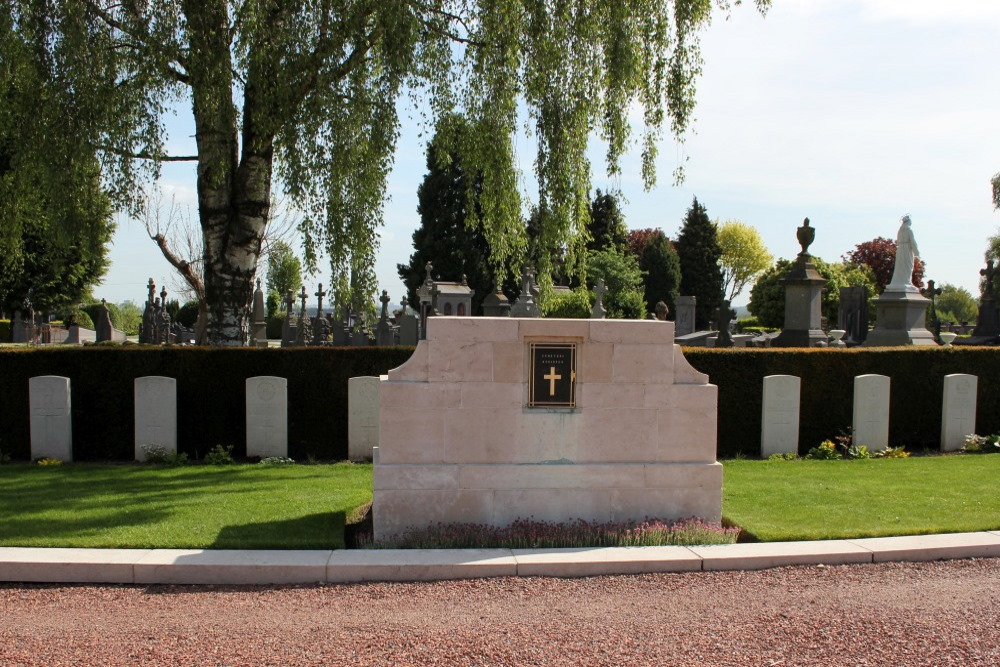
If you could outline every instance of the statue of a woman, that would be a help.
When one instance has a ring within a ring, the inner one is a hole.
[[[896,241],[896,254],[892,278],[885,290],[890,291],[908,291],[917,292],[918,288],[912,284],[912,275],[915,259],[919,257],[919,251],[911,227],[911,218],[907,215],[902,218]]]

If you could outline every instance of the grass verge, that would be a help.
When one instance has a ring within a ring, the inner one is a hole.
[[[1000,456],[955,455],[872,460],[828,461],[762,461],[736,460],[724,461],[724,490],[723,513],[728,520],[762,541],[810,540],[962,532],[1000,529],[1000,496],[995,491],[997,478],[1000,474]]]
[[[343,549],[345,518],[371,500],[371,465],[346,464],[266,466],[259,465],[166,467],[128,464],[109,465],[71,464],[55,467],[20,465],[0,465],[0,546],[45,547],[269,549]]]

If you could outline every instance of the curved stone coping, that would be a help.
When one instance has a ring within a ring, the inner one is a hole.
[[[663,572],[758,569],[788,565],[824,565],[989,557],[1000,557],[1000,531],[820,541],[760,543],[695,547],[637,547],[511,550],[506,549],[460,550],[265,550],[80,549],[0,547],[0,581],[35,582],[150,584],[288,584],[375,581],[416,581],[507,576],[545,576],[566,577]]]

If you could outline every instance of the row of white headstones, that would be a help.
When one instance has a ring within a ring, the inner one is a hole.
[[[65,461],[72,461],[71,395],[70,379],[62,376],[40,376],[29,379],[29,394],[32,459],[55,458]],[[247,457],[288,456],[287,399],[287,379],[273,376],[258,376],[245,379]],[[168,453],[177,451],[177,419],[176,379],[162,376],[146,376],[134,379],[135,459],[143,462],[152,446]],[[763,382],[761,457],[798,451],[801,378],[788,375],[765,376]],[[853,443],[875,450],[885,449],[889,443],[889,415],[890,377],[870,374],[855,377],[852,427]],[[965,436],[975,432],[978,379],[975,375],[954,374],[945,376],[942,409],[941,451],[955,451],[963,446]],[[351,458],[371,458],[371,450],[378,440],[378,377],[349,380]]]
[[[800,377],[788,375],[766,376],[763,381],[763,394],[761,440],[761,455],[764,459],[771,455],[797,452],[799,440]],[[890,378],[881,374],[857,375],[854,380],[852,431],[852,444],[867,446],[872,451],[884,450],[889,446]],[[975,434],[978,380],[977,376],[965,374],[953,374],[944,376],[940,451],[955,451],[963,447],[965,436]]]
[[[72,436],[70,379],[62,376],[37,376],[29,379],[29,399],[32,460],[51,458],[72,462]],[[155,449],[167,454],[177,452],[177,404],[176,379],[162,376],[146,376],[134,379],[135,459],[142,461]],[[259,376],[246,379],[246,436],[247,456],[263,458],[288,455],[287,401],[287,379],[278,377]]]

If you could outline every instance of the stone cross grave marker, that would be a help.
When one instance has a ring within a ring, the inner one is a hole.
[[[888,448],[890,391],[890,377],[874,374],[855,376],[854,383],[854,391],[852,444],[866,446],[873,451],[882,450]]]
[[[270,376],[258,376],[246,379],[246,432],[247,456],[264,458],[275,456],[287,457],[288,452],[287,403],[287,379]]]
[[[144,462],[147,458],[143,446],[155,446],[163,448],[169,454],[177,452],[176,382],[174,378],[159,376],[145,376],[134,379],[134,446],[135,460]]]
[[[799,377],[788,375],[771,375],[763,378],[763,388],[761,438],[761,457],[766,458],[773,454],[797,453],[798,448],[799,430],[800,394],[801,381]]]
[[[72,443],[70,378],[58,376],[38,376],[29,379],[30,436],[31,440],[31,460],[42,458],[53,458],[68,462],[72,460]]]
[[[373,457],[373,448],[378,446],[379,432],[379,396],[380,378],[376,376],[350,377],[348,383],[348,447],[349,459],[353,461],[371,461]]]
[[[952,374],[944,376],[944,384],[942,414],[941,451],[955,451],[963,447],[965,436],[976,433],[976,418],[978,379],[976,375],[962,374]]]

